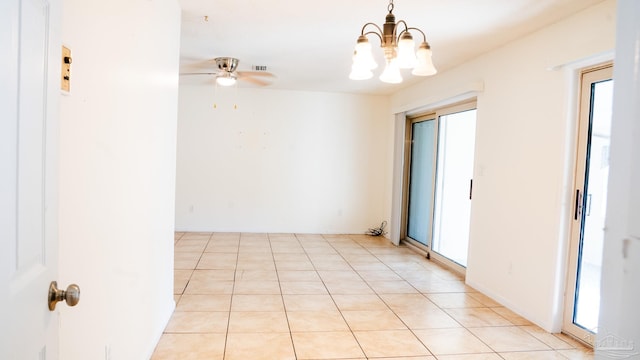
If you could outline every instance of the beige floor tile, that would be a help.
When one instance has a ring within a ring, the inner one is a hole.
[[[435,360],[437,359],[433,356],[413,356],[409,357],[389,357],[381,358],[378,360]],[[353,360],[358,360],[356,359],[350,359]]]
[[[182,296],[177,304],[176,311],[230,311],[231,299],[231,295],[190,295],[186,294]]]
[[[342,262],[346,263],[346,262],[342,256],[336,252],[337,253],[318,253],[310,252],[312,253],[307,253],[307,257],[313,262],[319,261],[332,262]]]
[[[439,293],[462,292],[475,292],[474,289],[465,285],[463,281],[451,281],[441,280],[437,281],[431,280],[433,281],[408,281],[421,292],[426,294],[431,293]]]
[[[174,269],[194,269],[197,265],[200,258],[201,254],[200,252],[174,252]]]
[[[240,269],[235,271],[235,281],[278,281],[278,275],[276,271],[270,270],[256,270],[244,269]]]
[[[367,357],[372,358],[397,356],[415,356],[432,355],[419,340],[413,335],[411,331],[405,330],[386,330],[384,331],[355,331],[354,333],[358,342],[364,351]]]
[[[154,360],[173,360],[177,359],[186,360],[223,360],[225,345],[225,334],[163,334],[157,346],[151,359]]]
[[[400,270],[394,269],[399,276],[404,279],[410,282],[428,282],[433,281],[433,278],[436,278],[432,271],[427,270],[421,265],[416,263],[412,263],[412,265],[404,265],[409,268]]]
[[[367,283],[362,280],[352,281],[345,281],[333,280],[331,281],[324,281],[325,285],[328,290],[330,294],[341,294],[345,295],[350,294],[360,294],[364,295],[369,294],[373,294],[375,293]]]
[[[302,246],[307,255],[319,254],[328,255],[337,255],[337,251],[332,247],[328,244],[324,243],[313,243],[307,244],[303,243]]]
[[[191,279],[185,290],[184,294],[231,294],[233,290],[234,285],[234,281],[207,281],[205,280],[199,281]]]
[[[183,232],[183,237],[182,235],[181,239],[209,239],[214,234],[211,232]]]
[[[296,359],[292,343],[290,334],[286,333],[229,333],[227,339],[227,343],[225,353],[225,360],[272,360],[276,359],[283,360],[292,360]]]
[[[176,311],[172,316],[165,330],[166,333],[226,333],[229,316],[229,312],[180,312]]]
[[[449,329],[436,329],[414,330],[414,334],[425,344],[428,350],[436,356],[450,354],[468,354],[492,352],[491,349],[466,329],[462,328],[451,328]]]
[[[553,349],[570,349],[574,348],[574,346],[562,340],[558,337],[553,334],[549,333],[537,326],[533,325],[527,326],[521,326],[520,328],[528,333],[532,335]]]
[[[478,354],[471,354],[449,355],[439,355],[437,360],[504,360],[498,354],[494,353],[482,353]]]
[[[287,313],[290,328],[292,332],[302,332],[325,331],[347,331],[350,329],[339,311],[291,311]]]
[[[278,281],[255,281],[252,280],[248,281],[235,281],[234,294],[281,294],[280,286]]]
[[[418,309],[403,309],[395,310],[396,315],[412,330],[423,329],[459,328],[462,326],[445,312],[443,310],[436,308],[429,308],[424,310]]]
[[[302,270],[304,271],[294,270],[279,270],[277,273],[278,277],[281,282],[290,281],[319,281],[321,280],[319,276],[315,270],[310,271]]]
[[[572,337],[566,334],[562,333],[556,333],[552,335],[556,337],[559,339],[573,346],[575,348],[582,349],[586,346],[583,343]]]
[[[194,270],[174,270],[174,294],[182,294],[184,291],[187,285],[193,271]]]
[[[328,282],[340,282],[357,281],[361,281],[363,280],[355,271],[351,270],[318,270],[318,273],[323,281]]]
[[[276,262],[283,261],[292,261],[296,262],[301,261],[311,261],[307,258],[306,254],[302,254],[298,252],[294,253],[289,253],[277,252],[279,253],[274,252],[273,254],[273,258]]]
[[[477,292],[469,292],[468,295],[482,304],[487,307],[502,307],[502,305],[496,301],[489,297],[481,293]]]
[[[229,326],[229,333],[276,333],[278,332],[289,333],[289,328],[285,312],[275,312],[271,311],[267,312],[254,311],[248,312],[235,311],[230,313]]]
[[[380,298],[393,310],[413,310],[418,309],[422,310],[429,309],[435,309],[438,307],[422,294],[379,294]]]
[[[352,267],[346,261],[342,260],[312,260],[312,263],[315,269],[319,271],[351,271]]]
[[[290,261],[277,261],[276,259],[275,265],[277,270],[314,270],[315,268],[310,260]]]
[[[192,274],[190,280],[193,281],[200,281],[204,282],[209,281],[233,281],[235,274],[234,270],[195,270]]]
[[[470,328],[469,330],[494,350],[497,352],[534,351],[541,350],[551,350],[549,347],[525,331],[515,326],[510,326],[506,327],[496,327]]]
[[[274,255],[277,254],[303,254],[305,253],[303,248],[299,245],[294,246],[292,245],[287,244],[283,245],[277,244],[272,244],[271,248]]]
[[[203,253],[197,265],[197,269],[222,269],[233,270],[236,268],[237,258],[236,254],[222,253]]]
[[[390,269],[387,265],[381,262],[376,260],[375,262],[365,262],[355,261],[355,262],[350,260],[349,263],[354,270],[359,271],[389,271]]]
[[[501,307],[493,307],[491,308],[492,310],[511,322],[512,324],[522,326],[533,325],[531,322],[522,317],[510,310],[504,307],[500,306]]]
[[[503,359],[508,360],[568,360],[563,355],[555,351],[534,351],[530,352],[503,352],[499,354]]]
[[[378,311],[342,311],[342,315],[347,322],[350,328],[354,331],[379,330],[406,330],[407,326],[390,310],[382,310]]]
[[[430,300],[441,308],[470,308],[485,307],[483,304],[476,300],[472,297],[465,293],[433,293],[426,295]]]
[[[285,305],[286,311],[335,311],[337,308],[331,296],[327,295],[282,295]]]
[[[369,286],[378,294],[406,294],[419,293],[416,289],[407,282],[403,280],[398,280],[394,281],[374,281],[368,282]]]
[[[329,294],[323,282],[319,281],[303,282],[305,281],[297,281],[291,282],[281,281],[280,283],[282,294]]]
[[[508,326],[513,324],[489,308],[456,308],[454,309],[445,309],[446,312],[457,321],[466,327],[502,326]]]
[[[268,252],[251,252],[239,253],[237,257],[238,262],[250,262],[248,263],[255,262],[272,262],[274,261],[272,252],[266,251]]]
[[[381,262],[382,261],[390,268],[398,273],[398,275],[405,279],[409,280],[407,277],[415,279],[419,277],[420,272],[424,272],[425,270],[423,266],[417,261],[409,258],[405,260],[392,258],[388,260],[381,258]],[[408,273],[419,273],[417,274],[408,275]]]
[[[209,242],[206,248],[205,247],[205,252],[210,252],[231,253],[238,253],[239,249],[239,240],[235,239],[220,238],[212,237]]]
[[[303,360],[308,359],[337,359],[365,357],[353,334],[347,330],[342,332],[295,332],[291,334],[296,351],[297,359]]]
[[[231,303],[231,311],[284,311],[284,306],[281,295],[250,295],[234,294]]]
[[[238,261],[236,267],[237,269],[256,270],[270,270],[275,271],[276,269],[274,261],[272,260],[250,261],[246,260],[244,261]]]
[[[209,239],[207,237],[200,239],[188,239],[182,238],[175,244],[174,248],[176,252],[203,252],[207,245]]]
[[[590,360],[594,359],[594,353],[592,349],[582,348],[576,349],[558,350],[556,351],[560,353],[567,358],[571,360]]]
[[[336,304],[341,311],[359,311],[366,310],[370,311],[375,310],[384,310],[388,309],[387,305],[376,295],[332,295],[333,298]]]
[[[356,271],[364,280],[368,282],[379,281],[402,281],[403,279],[399,276],[392,270],[388,270],[376,271],[367,270],[365,271]]]
[[[234,239],[239,241],[241,234],[236,232],[213,232],[211,236],[211,240],[229,240]]]

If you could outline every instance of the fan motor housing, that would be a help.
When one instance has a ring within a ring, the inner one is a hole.
[[[232,72],[236,71],[239,61],[237,58],[227,57],[220,57],[214,59],[219,70],[228,72]]]

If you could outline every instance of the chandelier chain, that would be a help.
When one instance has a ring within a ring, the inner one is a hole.
[[[392,12],[394,8],[394,5],[393,0],[390,0],[389,2],[388,9],[389,13],[393,13]]]

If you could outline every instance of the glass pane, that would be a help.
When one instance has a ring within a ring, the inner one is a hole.
[[[598,325],[598,321],[600,297],[600,280],[607,194],[607,190],[609,167],[609,154],[611,119],[613,92],[613,81],[609,80],[592,84],[589,138],[583,203],[582,221],[574,315],[574,323],[584,328],[595,332]]]
[[[409,237],[428,246],[428,238],[430,231],[430,224],[432,215],[433,184],[434,170],[434,155],[435,121],[433,120],[412,123],[412,136],[411,157],[409,187],[409,196],[407,234]]]
[[[475,135],[476,109],[439,117],[439,136],[436,191],[436,202],[434,219],[433,244],[433,250],[461,265],[466,266],[468,245],[471,204],[470,196],[470,187],[473,174]]]

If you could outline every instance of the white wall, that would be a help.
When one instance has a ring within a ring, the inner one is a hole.
[[[60,307],[62,321],[60,328],[61,359],[145,359],[149,357],[173,310],[173,248],[176,139],[180,10],[175,0],[63,0],[63,43],[72,49],[71,94],[61,98],[60,201],[60,285],[76,282],[81,288],[81,301],[75,308]]]
[[[640,297],[640,216],[640,192],[637,187],[640,180],[640,96],[640,59],[637,55],[640,41],[640,3],[634,0],[619,0],[618,5],[618,20],[616,40],[617,61],[614,70],[614,104],[612,126],[610,169],[605,240],[601,286],[601,307],[597,340],[595,345],[596,359],[610,359],[616,357],[638,358],[640,339],[640,312],[637,301]]]
[[[391,149],[393,124],[386,97],[261,89],[213,87],[214,85],[180,85],[176,205],[176,229],[192,231],[293,232],[306,233],[361,233],[389,218]]]
[[[615,1],[607,1],[449,71],[444,72],[413,87],[399,92],[392,97],[392,110],[402,111],[440,101],[483,83],[483,89],[477,97],[478,108],[474,186],[467,282],[548,330],[560,331],[567,250],[567,225],[569,221],[574,127],[571,78],[573,62],[591,58],[603,58],[602,53],[611,52],[614,46],[615,24]],[[559,66],[559,70],[549,70]]]

